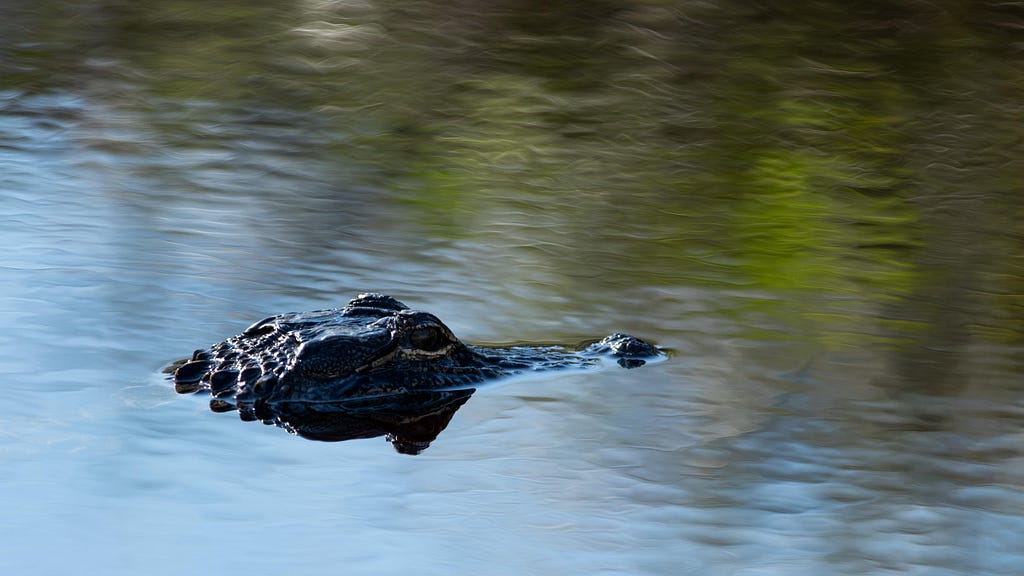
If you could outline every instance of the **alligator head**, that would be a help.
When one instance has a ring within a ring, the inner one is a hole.
[[[287,404],[290,414],[308,414],[310,405],[321,406],[312,410],[323,412],[330,406],[351,411],[354,402],[360,417],[366,416],[366,405],[405,414],[411,401],[423,392],[468,391],[485,381],[521,372],[598,365],[603,357],[615,358],[620,365],[631,368],[661,355],[657,348],[639,339],[618,333],[577,351],[558,346],[526,346],[492,347],[463,344],[439,319],[429,313],[412,310],[394,298],[380,294],[362,294],[348,303],[344,308],[276,315],[255,323],[239,335],[197,352],[190,359],[170,366],[176,390],[181,394],[207,390],[211,393],[211,408],[219,412],[237,409],[244,420],[260,420],[288,427],[278,418]]]

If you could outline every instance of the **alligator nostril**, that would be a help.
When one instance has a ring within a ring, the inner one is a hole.
[[[639,357],[650,357],[658,355],[657,348],[645,341],[630,335],[621,333],[615,333],[603,339],[598,343],[608,347],[614,356],[638,358]]]

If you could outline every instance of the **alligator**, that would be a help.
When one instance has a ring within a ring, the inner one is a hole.
[[[209,392],[211,409],[218,412],[237,410],[243,420],[260,420],[316,440],[340,440],[386,434],[399,451],[415,453],[423,449],[447,424],[453,414],[483,382],[530,371],[599,366],[609,357],[625,368],[634,368],[665,355],[657,347],[631,335],[616,333],[577,349],[554,345],[479,346],[463,343],[434,314],[413,310],[392,297],[374,292],[357,296],[342,308],[274,315],[257,322],[238,335],[193,353],[191,359],[179,361],[169,367],[177,393]]]

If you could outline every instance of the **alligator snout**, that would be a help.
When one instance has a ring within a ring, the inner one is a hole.
[[[663,354],[653,345],[639,338],[623,333],[617,332],[608,336],[587,348],[586,351],[598,354],[606,354],[617,358],[617,363],[626,368],[635,368],[644,365],[648,359],[659,357]]]

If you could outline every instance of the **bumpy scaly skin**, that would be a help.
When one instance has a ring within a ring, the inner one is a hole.
[[[228,409],[234,408],[259,418],[260,406],[291,402],[329,402],[415,391],[468,389],[484,381],[525,371],[588,366],[599,362],[601,356],[614,356],[623,367],[635,367],[661,354],[655,347],[635,337],[617,333],[576,352],[556,346],[479,347],[462,344],[442,322],[429,313],[411,310],[399,301],[383,294],[362,294],[343,308],[273,316],[256,323],[239,335],[194,353],[191,360],[177,367],[173,376],[177,392],[188,393],[206,389]]]

